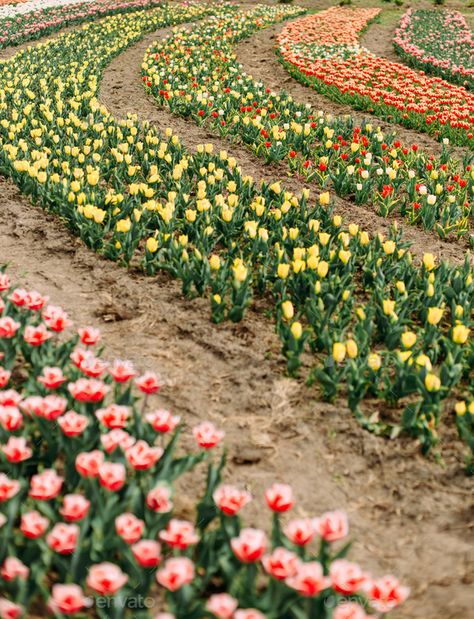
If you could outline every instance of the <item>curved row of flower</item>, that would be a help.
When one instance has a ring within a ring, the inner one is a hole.
[[[7,17],[13,17],[17,15],[32,12],[36,12],[48,8],[62,6],[70,4],[78,4],[81,2],[90,2],[94,0],[0,0],[0,18]]]
[[[460,235],[468,231],[474,188],[474,172],[468,159],[463,165],[452,160],[446,147],[439,160],[421,151],[416,144],[403,144],[393,135],[385,135],[367,123],[355,128],[351,119],[326,117],[307,106],[295,103],[292,98],[282,93],[275,93],[245,74],[236,60],[232,44],[281,17],[277,10],[255,10],[239,13],[239,19],[230,11],[216,19],[210,18],[191,32],[179,31],[149,48],[142,64],[143,79],[146,90],[172,111],[206,124],[221,135],[242,141],[268,161],[286,160],[291,170],[326,188],[333,187],[340,196],[352,198],[358,204],[373,203],[378,214],[386,216],[395,209],[405,215],[410,223],[419,223],[429,229],[435,228],[442,237],[454,232]]]
[[[0,49],[12,45],[18,45],[27,41],[34,40],[57,31],[68,26],[89,21],[119,12],[134,11],[161,5],[163,0],[80,0],[73,2],[58,2],[23,13],[4,16],[0,13]]]
[[[198,451],[177,455],[176,448],[181,430],[180,418],[156,406],[155,396],[160,388],[160,379],[150,371],[139,376],[130,361],[107,362],[97,354],[100,332],[91,326],[71,333],[69,316],[37,291],[11,287],[8,276],[0,271],[0,575],[2,582],[0,618],[9,619],[26,616],[31,608],[44,617],[46,603],[57,618],[79,614],[94,603],[85,590],[97,598],[95,611],[99,617],[150,617],[154,606],[158,606],[156,584],[167,592],[168,605],[178,619],[207,616],[228,619],[297,618],[309,602],[314,609],[326,608],[318,617],[342,619],[368,618],[369,607],[381,613],[393,610],[409,593],[392,575],[376,580],[358,565],[343,558],[349,548],[338,543],[348,537],[347,517],[341,512],[327,513],[318,518],[281,519],[294,505],[291,487],[275,483],[264,496],[275,517],[271,541],[263,530],[242,527],[238,513],[251,499],[249,492],[219,483],[224,460],[219,463],[211,454],[225,434],[206,421],[192,428]],[[177,518],[174,512],[174,482],[201,462],[208,460],[207,484],[202,500],[196,504],[196,524]]]
[[[380,58],[361,48],[355,53],[348,48],[343,37],[345,32],[360,31],[362,26],[367,24],[374,13],[368,10],[333,7],[325,11],[299,19],[287,25],[278,36],[278,51],[280,58],[316,90],[340,102],[345,102],[358,109],[370,112],[414,129],[430,133],[438,139],[449,138],[453,143],[474,147],[474,95],[461,86],[456,86],[437,77],[429,77],[404,65]],[[331,31],[326,35],[328,22],[332,22]],[[334,29],[342,35],[331,35]]]
[[[0,81],[0,167],[28,196],[57,214],[92,248],[122,263],[139,262],[147,274],[163,270],[182,281],[184,294],[209,295],[213,320],[241,320],[254,295],[271,296],[276,326],[291,373],[297,370],[303,350],[315,354],[311,378],[321,383],[325,397],[332,399],[346,384],[349,404],[362,425],[375,432],[395,434],[402,429],[419,438],[426,453],[436,441],[444,399],[468,387],[473,345],[469,335],[472,326],[473,272],[468,259],[461,268],[438,263],[427,253],[422,265],[415,262],[398,230],[393,229],[388,238],[370,236],[357,225],[332,214],[329,192],[323,192],[315,205],[307,190],[298,196],[284,190],[279,181],[257,186],[250,177],[243,177],[234,159],[224,152],[214,154],[211,146],[200,145],[194,155],[187,151],[170,129],[165,136],[133,116],[118,122],[96,98],[104,64],[146,32],[169,23],[204,16],[206,9],[200,5],[111,17],[22,52],[1,66]],[[388,416],[364,415],[360,405],[366,395],[387,401],[395,411]],[[260,7],[252,14],[256,22],[283,13],[280,8]],[[470,415],[457,416],[468,444]],[[224,24],[228,8],[212,7]],[[32,83],[30,77],[41,72],[42,78]]]
[[[9,8],[14,11],[14,7],[15,7],[28,1],[26,0],[0,0],[0,13],[3,12],[5,6],[6,7],[8,12]]]
[[[414,10],[410,8],[402,17],[394,37],[394,45],[397,52],[404,61],[414,67],[439,76],[446,80],[460,84],[470,89],[474,89],[474,41],[472,33],[463,15],[457,11],[449,10],[442,11],[422,9]]]

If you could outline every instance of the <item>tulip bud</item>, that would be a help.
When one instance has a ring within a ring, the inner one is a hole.
[[[294,317],[294,309],[293,305],[291,301],[288,300],[283,302],[281,307],[284,318],[289,321],[290,320]]]
[[[352,339],[348,339],[346,343],[347,356],[352,359],[356,358],[358,354],[358,347],[356,341]]]
[[[435,392],[440,390],[441,386],[441,382],[439,378],[439,377],[432,373],[428,373],[425,378],[425,383],[426,389],[430,392]]]
[[[436,260],[432,253],[425,253],[423,257],[423,264],[425,267],[426,271],[431,271],[435,268],[436,264]]]
[[[381,357],[376,353],[370,353],[368,357],[367,362],[370,369],[376,372],[380,369],[382,362]]]
[[[297,341],[301,338],[303,330],[300,322],[293,322],[291,326],[291,332],[293,336]]]

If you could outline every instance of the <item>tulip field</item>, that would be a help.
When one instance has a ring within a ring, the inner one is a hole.
[[[407,7],[391,2],[304,0],[300,2],[217,0],[0,0],[0,519],[0,619],[384,619],[446,619],[468,616],[473,607],[472,508],[474,465],[474,231],[474,10],[461,1]]]

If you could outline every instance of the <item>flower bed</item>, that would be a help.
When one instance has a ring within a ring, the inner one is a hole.
[[[411,223],[435,230],[444,237],[453,232],[461,235],[468,231],[474,183],[474,174],[468,157],[462,166],[452,160],[446,147],[439,160],[422,152],[416,144],[404,144],[393,135],[385,135],[367,123],[358,128],[347,118],[328,119],[304,105],[296,103],[284,93],[274,93],[244,73],[236,60],[232,45],[284,16],[277,9],[258,7],[236,18],[229,10],[216,19],[210,18],[192,31],[180,31],[150,46],[144,59],[142,74],[146,90],[171,111],[203,123],[222,135],[245,143],[269,162],[287,160],[290,170],[325,188],[333,188],[341,197],[349,197],[359,204],[373,204],[378,214],[386,216],[395,210],[401,212]],[[345,41],[353,48],[356,40],[355,35],[346,32]]]
[[[84,2],[90,2],[94,0],[67,0],[21,0],[18,2],[12,2],[9,0],[4,1],[6,2],[0,2],[0,18],[7,17],[13,17],[17,15],[22,14],[41,11],[47,8],[63,6],[70,4],[78,4]]]
[[[83,0],[79,2],[64,2],[48,5],[44,8],[40,8],[24,13],[16,13],[12,16],[0,17],[0,49],[12,45],[17,45],[55,32],[64,27],[89,21],[119,12],[135,11],[162,5],[162,0]]]
[[[370,112],[414,129],[430,133],[439,139],[447,137],[454,143],[474,147],[474,95],[465,89],[434,77],[429,77],[405,66],[373,55],[362,48],[351,49],[346,43],[347,33],[359,32],[375,14],[375,10],[332,7],[326,11],[297,20],[286,26],[278,37],[278,51],[284,63],[290,65],[316,90],[340,102],[345,102],[358,109]],[[326,27],[327,22],[333,22],[330,31]]]
[[[219,482],[224,460],[211,454],[225,434],[206,421],[192,429],[198,451],[182,453],[177,446],[182,429],[180,418],[161,408],[155,408],[161,380],[150,371],[140,375],[129,361],[107,362],[99,356],[100,331],[90,326],[73,333],[67,313],[36,291],[11,287],[8,276],[0,271],[0,572],[2,583],[0,618],[9,619],[48,612],[59,618],[87,613],[106,619],[160,617],[183,619],[206,616],[227,619],[298,618],[308,608],[309,616],[366,619],[370,610],[384,614],[403,602],[409,591],[392,576],[374,579],[358,565],[343,558],[349,549],[347,517],[341,512],[327,513],[312,519],[286,519],[294,504],[291,487],[275,483],[265,494],[266,503],[274,515],[271,539],[262,529],[242,528],[239,512],[252,498],[249,493]],[[174,482],[205,460],[209,465],[203,498],[196,505],[196,523],[179,519],[175,511]],[[161,591],[166,591],[167,607],[174,615],[155,613],[165,605]]]
[[[13,7],[20,4],[24,3],[28,0],[0,0],[0,7],[9,6]]]
[[[403,60],[414,67],[439,76],[449,81],[460,84],[471,90],[474,86],[474,41],[472,33],[463,15],[457,11],[449,10],[441,11],[421,9],[417,10],[409,9],[403,16],[395,33],[394,42],[395,49]]]
[[[403,429],[419,439],[426,454],[437,441],[444,402],[453,395],[468,391],[472,352],[473,270],[468,259],[460,268],[439,263],[428,253],[421,264],[415,261],[396,226],[387,237],[370,238],[366,231],[332,213],[330,192],[323,192],[315,204],[306,190],[299,196],[284,190],[279,180],[257,186],[250,177],[243,177],[235,160],[225,152],[214,153],[211,146],[200,145],[194,154],[189,153],[170,129],[165,136],[133,117],[118,122],[96,99],[102,68],[114,56],[152,29],[205,15],[206,7],[198,5],[108,18],[35,48],[25,50],[3,65],[0,134],[3,145],[0,159],[1,171],[11,177],[24,193],[62,218],[87,245],[111,259],[140,266],[150,275],[162,269],[182,281],[184,294],[209,296],[213,321],[240,321],[255,295],[268,297],[290,373],[297,372],[304,351],[312,352],[313,366],[308,380],[318,380],[327,400],[343,392],[359,422],[370,431],[395,436]],[[350,150],[356,152],[364,140],[356,128]],[[420,187],[416,189],[430,205],[435,197]],[[28,78],[40,71],[43,78],[32,84]],[[222,22],[228,9],[214,8]],[[365,398],[373,399],[366,412],[361,406]]]

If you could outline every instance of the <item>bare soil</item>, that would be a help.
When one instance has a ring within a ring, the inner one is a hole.
[[[352,555],[375,573],[393,572],[413,588],[409,601],[391,616],[400,619],[457,619],[468,616],[474,605],[474,561],[472,551],[474,520],[472,481],[463,475],[460,444],[450,434],[443,445],[444,467],[419,455],[417,444],[404,437],[391,442],[364,433],[342,402],[330,405],[320,401],[317,389],[305,387],[302,381],[286,378],[273,326],[255,306],[241,324],[211,325],[207,300],[182,298],[179,285],[165,277],[150,278],[107,261],[87,250],[79,240],[69,234],[60,221],[25,200],[8,180],[0,179],[0,264],[8,263],[11,276],[22,285],[37,288],[63,306],[77,324],[96,324],[102,328],[107,355],[132,359],[140,368],[159,370],[167,382],[159,400],[192,424],[207,418],[226,429],[230,465],[227,478],[248,487],[259,500],[265,487],[276,480],[291,483],[300,501],[295,513],[302,516],[340,507],[349,513],[355,545]],[[192,123],[173,117],[144,98],[138,70],[147,44],[164,33],[160,31],[116,59],[105,72],[101,91],[103,100],[117,117],[133,111],[163,127],[172,126],[189,146],[208,141],[226,149],[243,162],[244,171],[258,178],[276,178],[278,168],[265,167],[245,149],[216,139]],[[316,94],[293,81],[275,61],[268,30],[239,47],[239,58],[254,76],[279,89],[282,85],[303,100],[313,102]],[[440,242],[434,235],[412,228],[406,231],[420,251],[432,250],[454,260],[463,258],[462,246]],[[368,210],[339,201],[337,207],[373,230],[383,230],[387,223]],[[247,508],[248,521],[263,524],[257,500]],[[190,495],[194,493],[195,477],[184,488]],[[339,114],[324,98],[319,106]],[[296,179],[287,180],[296,191]]]

